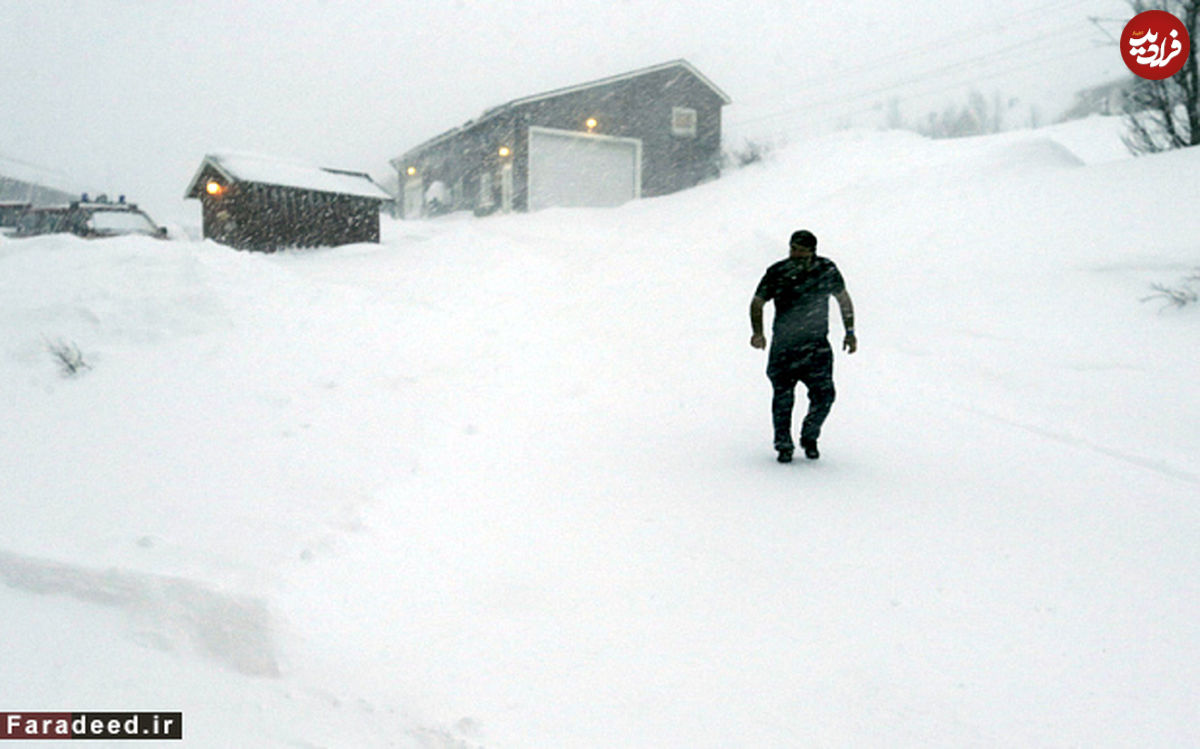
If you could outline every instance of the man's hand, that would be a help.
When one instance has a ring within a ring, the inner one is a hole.
[[[841,311],[841,318],[845,332],[845,336],[843,344],[843,349],[852,355],[857,349],[857,340],[854,334],[854,312],[853,303],[848,292],[844,289],[838,294],[834,295]]]
[[[756,295],[752,300],[750,307],[750,316],[752,335],[750,343],[753,348],[758,349],[762,349],[766,348],[766,339],[763,333],[764,329],[763,324],[763,308],[766,302],[761,298]]]

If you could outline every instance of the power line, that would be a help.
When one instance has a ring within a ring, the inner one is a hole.
[[[958,81],[952,84],[913,91],[901,96],[894,97],[897,101],[902,102],[954,90],[969,82],[973,83],[992,79],[1004,75],[1034,68],[1055,60],[1064,59],[1075,53],[1086,50],[1085,45],[1048,58],[1029,61],[1026,64],[1006,67],[988,74]],[[874,111],[875,107],[861,107],[856,109],[842,110],[815,114],[809,122],[826,123],[840,118]],[[797,113],[793,111],[751,121],[755,122]],[[859,96],[846,100],[851,101],[867,97]]]
[[[954,62],[925,70],[918,73],[911,80],[918,80],[937,75],[946,70],[951,70],[974,63],[987,61],[993,59],[1001,59],[1028,46],[1040,43],[1048,39],[1054,38],[1061,41],[1065,39],[1073,41],[1079,36],[1080,32],[1087,33],[1086,29],[1078,27],[1058,28],[1029,39],[978,55]],[[839,75],[838,84],[845,84]]]
[[[876,58],[848,70],[838,72],[839,78],[843,80],[865,72],[876,72],[886,65],[919,56],[933,50],[944,47],[948,43],[961,43],[965,41],[979,41],[975,39],[964,39],[964,36],[976,30],[983,30],[981,34],[989,36],[1006,32],[1005,26],[1031,15],[1063,10],[1083,3],[1087,0],[1055,0],[1055,1],[1026,9],[1005,17],[997,21],[989,21],[938,37],[920,46],[910,47],[904,51]],[[784,97],[814,88],[818,88],[826,81],[815,81],[783,92]],[[1061,30],[1070,31],[1087,27],[1060,27]],[[902,42],[911,39],[912,35],[898,38]],[[770,95],[777,98],[777,92]],[[751,97],[750,102],[756,101]]]
[[[1056,37],[1060,40],[1083,41],[1077,38],[1079,29],[1064,36],[1060,35],[1058,30],[1044,33],[1040,35],[985,54],[972,57],[918,73],[910,77],[848,96],[840,96],[807,102],[801,107],[792,107],[772,113],[744,120],[731,119],[732,124],[750,124],[793,114],[803,109],[813,109],[849,100],[854,100],[896,90],[907,85],[937,78],[977,63],[1001,60],[1031,45],[1038,44],[1048,39]],[[1072,53],[1084,50],[1073,48]],[[987,76],[979,79],[987,79],[995,76]]]

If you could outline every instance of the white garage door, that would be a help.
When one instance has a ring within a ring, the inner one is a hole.
[[[422,180],[416,179],[406,181],[403,196],[404,200],[403,207],[403,217],[406,219],[419,219],[422,215],[424,203],[424,189]]]
[[[636,139],[612,137],[535,127],[531,127],[529,134],[529,211],[554,206],[614,206],[640,197],[641,169],[641,141]]]

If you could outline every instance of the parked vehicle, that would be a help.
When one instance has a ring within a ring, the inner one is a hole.
[[[64,227],[66,218],[71,206],[37,206],[26,209],[17,220],[12,236],[19,238],[66,231]]]
[[[166,239],[167,229],[157,224],[135,204],[125,202],[123,196],[115,204],[102,195],[92,202],[85,194],[81,200],[73,202],[66,206],[42,206],[27,208],[16,222],[15,237],[25,237],[55,233],[70,233],[86,238],[98,238],[137,234]]]
[[[31,207],[31,203],[18,201],[0,201],[0,236],[7,236],[14,233],[20,216]]]

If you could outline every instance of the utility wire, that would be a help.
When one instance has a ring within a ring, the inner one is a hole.
[[[909,92],[895,97],[896,101],[901,102],[955,90],[966,84],[989,80],[1000,76],[1035,68],[1060,59],[1064,59],[1089,48],[1088,46],[1081,46],[1067,50],[1065,53],[1055,55],[1049,58],[1032,60],[1023,65],[1009,66],[982,76],[975,76],[947,85],[941,85]],[[826,123],[844,117],[876,111],[875,106],[846,110],[830,111],[815,113],[809,122],[814,123]],[[797,112],[788,112],[746,122],[756,122],[768,119],[773,119]],[[853,101],[867,97],[859,96],[846,101]]]
[[[904,51],[876,58],[847,70],[838,72],[839,79],[849,78],[865,72],[877,72],[883,67],[893,63],[906,60],[946,46],[949,43],[977,42],[980,35],[989,36],[1007,32],[1006,25],[1013,23],[1031,15],[1063,10],[1078,5],[1084,4],[1088,0],[1056,0],[1056,1],[1028,8],[998,20],[979,24],[929,40],[920,46],[910,47]],[[786,96],[823,85],[825,81],[815,81],[784,92]],[[982,30],[974,39],[966,36],[976,30]],[[912,38],[912,34],[897,39],[902,43]],[[1059,26],[1061,30],[1070,31],[1076,29],[1076,26],[1066,27]],[[771,93],[771,98],[778,98],[779,93]],[[757,99],[751,98],[749,102],[753,103]]]
[[[814,101],[810,100],[794,106],[789,106],[774,113],[741,121],[752,122],[762,119],[790,113],[799,108],[810,108],[838,102],[848,98],[859,98],[877,93],[885,92],[906,84],[941,77],[967,66],[976,65],[981,68],[987,67],[989,63],[1003,62],[1018,54],[1027,57],[1029,53],[1021,51],[1026,47],[1040,42],[1049,37],[1055,37],[1057,41],[1077,42],[1084,40],[1079,32],[1083,29],[1073,29],[1064,35],[1056,31],[997,50],[961,60],[945,65],[920,71],[905,78],[881,86],[851,94],[828,97]],[[827,82],[826,89],[830,85],[845,87],[845,82],[840,80]],[[730,121],[738,122],[737,116],[733,115]],[[818,91],[815,87],[809,87],[814,92]],[[787,99],[795,98],[789,95]]]
[[[808,110],[888,92],[907,85],[941,77],[975,64],[1003,60],[1031,45],[1035,45],[1051,38],[1070,41],[1082,41],[1082,38],[1076,39],[1078,30],[1073,34],[1061,35],[1057,29],[985,54],[972,57],[918,73],[910,77],[881,86],[846,96],[837,96],[804,103],[802,108]],[[800,111],[802,107],[793,107],[780,111],[743,120],[731,118],[732,124],[749,124],[790,115]],[[978,79],[988,79],[996,76],[985,76]],[[1072,53],[1083,50],[1072,50]]]
[[[985,62],[992,58],[1001,59],[1027,46],[1038,44],[1048,39],[1067,40],[1073,40],[1083,34],[1089,33],[1085,27],[1059,27],[1043,33],[1036,37],[1027,39],[993,50],[947,64],[928,69],[917,74],[919,76],[927,76],[936,74],[942,70],[951,69],[975,62]],[[826,80],[810,84],[807,88],[811,89],[834,84],[841,86],[848,75],[839,74],[836,81]],[[878,74],[878,68],[871,72]]]

